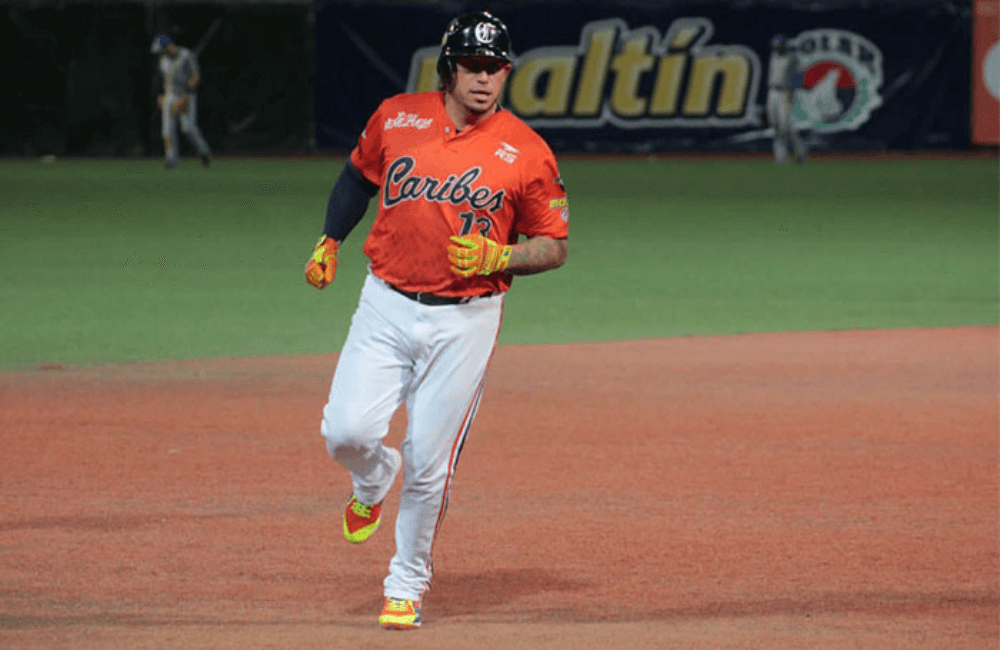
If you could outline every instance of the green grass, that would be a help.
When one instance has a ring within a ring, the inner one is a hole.
[[[681,159],[562,161],[571,204],[571,252],[568,264],[556,272],[516,279],[507,300],[501,344],[587,341],[734,332],[995,324],[998,319],[998,171],[996,159],[816,159],[802,167],[777,167],[765,159]],[[50,361],[74,364],[142,360],[330,352],[342,345],[366,269],[360,247],[374,211],[346,241],[335,284],[321,293],[305,284],[301,269],[320,231],[327,195],[342,161],[219,160],[207,171],[189,159],[169,175],[158,161],[60,161],[53,164],[0,160],[0,361],[0,367],[20,367]]]
[[[565,170],[573,209],[573,248],[576,264],[577,279],[563,303],[584,326],[571,329],[574,338],[640,338],[663,335],[790,330],[931,326],[998,322],[997,162],[980,160],[816,160],[803,167],[777,167],[766,160],[681,160],[581,164]],[[595,320],[594,311],[603,304],[609,308]]]

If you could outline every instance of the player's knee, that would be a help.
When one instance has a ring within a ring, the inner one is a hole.
[[[328,450],[333,454],[340,449],[351,449],[365,446],[372,438],[371,424],[351,409],[341,409],[328,405],[324,410],[321,426],[321,434],[325,439]]]
[[[324,416],[320,429],[321,434],[329,451],[333,454],[336,450],[349,445],[353,437],[350,430],[340,422]]]

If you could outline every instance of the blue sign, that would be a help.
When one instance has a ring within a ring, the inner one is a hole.
[[[794,99],[793,118],[813,150],[866,149],[966,148],[969,141],[971,23],[967,3],[914,1],[897,6],[871,6],[866,2],[830,3],[828,7],[735,0],[728,2],[513,2],[488,5],[509,27],[515,51],[515,64],[502,99],[505,106],[537,130],[556,151],[603,152],[769,150],[772,133],[764,117],[771,38],[781,33],[800,55],[802,84]],[[378,102],[394,93],[437,89],[436,62],[441,35],[456,6],[319,2],[316,6],[318,64],[316,86],[317,147],[349,150]]]

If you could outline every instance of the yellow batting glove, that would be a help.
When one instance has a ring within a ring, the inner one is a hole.
[[[305,266],[305,276],[308,283],[319,289],[323,289],[333,281],[335,275],[337,263],[338,243],[324,234],[317,244],[313,254]]]
[[[513,250],[511,245],[501,245],[479,234],[472,234],[461,236],[453,236],[449,239],[454,243],[447,248],[452,272],[467,278],[475,274],[486,275],[506,270]]]

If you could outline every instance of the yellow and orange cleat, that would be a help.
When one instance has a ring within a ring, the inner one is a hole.
[[[368,505],[360,502],[352,492],[345,509],[343,520],[343,530],[345,539],[352,543],[361,543],[367,540],[378,528],[381,518],[381,504]]]
[[[421,604],[419,600],[398,599],[391,597],[386,597],[381,615],[379,617],[379,623],[384,629],[399,630],[410,630],[417,629],[422,624],[421,611]]]

